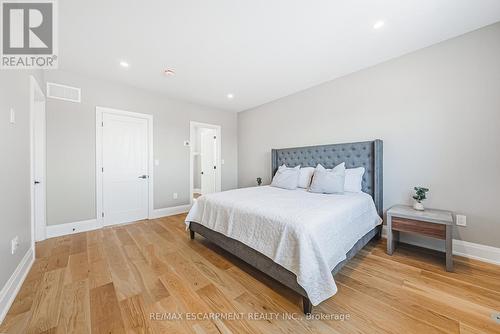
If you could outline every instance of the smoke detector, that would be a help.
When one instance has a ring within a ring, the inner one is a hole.
[[[163,74],[166,76],[171,76],[175,75],[175,70],[170,68],[167,68],[163,70]]]

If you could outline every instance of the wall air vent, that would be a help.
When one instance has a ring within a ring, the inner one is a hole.
[[[81,89],[79,88],[54,83],[50,82],[47,82],[47,97],[50,98],[79,103],[81,102]]]

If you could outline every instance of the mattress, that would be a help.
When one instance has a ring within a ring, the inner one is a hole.
[[[367,233],[382,222],[376,211],[373,200],[370,195],[362,193],[326,194],[310,193],[303,189],[288,190],[267,186],[238,189],[205,195],[198,198],[186,218],[187,228],[190,222],[195,222],[240,242],[268,257],[297,276],[297,282],[306,292],[313,305],[316,305],[332,296],[338,291],[331,272],[335,266],[346,258],[346,253]]]

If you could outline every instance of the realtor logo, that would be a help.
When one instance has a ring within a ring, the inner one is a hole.
[[[2,31],[1,38],[2,36],[1,69],[31,69],[35,68],[52,69],[57,67],[57,50],[55,10],[56,4],[54,0],[44,0],[33,2],[23,2],[6,0],[1,2]]]

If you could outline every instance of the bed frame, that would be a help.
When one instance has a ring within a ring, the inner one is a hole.
[[[300,165],[304,167],[315,167],[319,162],[326,168],[331,168],[345,161],[346,168],[365,167],[365,172],[362,183],[362,191],[372,196],[379,216],[383,216],[383,142],[379,139],[372,141],[315,146],[280,149],[273,149],[271,159],[271,176],[273,176],[280,165],[285,164],[290,167]],[[312,312],[312,305],[305,291],[297,282],[296,275],[273,261],[266,256],[236,240],[209,229],[198,223],[190,222],[190,238],[194,239],[196,232],[210,241],[300,294],[303,299],[303,310],[306,315]],[[348,252],[345,260],[339,263],[332,271],[333,276],[340,271],[344,264],[353,257],[373,238],[380,238],[382,229],[381,225],[374,228],[359,240]]]

